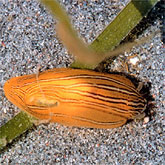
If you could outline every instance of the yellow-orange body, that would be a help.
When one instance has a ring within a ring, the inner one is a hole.
[[[43,72],[38,75],[35,74],[12,78],[5,83],[4,89],[6,97],[14,104],[24,111],[25,111],[38,118],[43,120],[47,119],[51,122],[57,122],[63,124],[74,126],[88,127],[95,128],[111,128],[118,127],[126,123],[130,119],[134,119],[138,115],[144,112],[146,105],[146,100],[137,90],[135,86],[131,81],[131,80],[122,75],[114,74],[108,74],[87,70],[65,68],[59,69],[54,69]]]

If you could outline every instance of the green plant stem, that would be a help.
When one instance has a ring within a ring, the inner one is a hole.
[[[107,56],[113,58],[114,54],[113,52],[111,53],[110,51],[113,51],[120,43],[124,38],[126,38],[130,31],[141,21],[143,17],[147,15],[147,14],[159,0],[150,0],[146,1],[138,0],[131,0],[126,6],[115,18],[103,31],[89,46],[89,48],[91,48],[96,52],[98,56],[101,56],[106,53],[109,52]],[[94,69],[95,66],[91,66],[91,65],[88,66],[85,64],[80,63],[82,62],[76,61],[71,65],[71,67],[80,68]]]
[[[148,12],[154,5],[158,0],[147,0],[149,1],[132,0],[119,14],[112,22],[94,41],[90,46],[91,48],[97,52],[101,53],[105,53],[115,48],[139,22]],[[3,149],[7,144],[12,142],[15,138],[19,136],[27,130],[31,128],[33,126],[35,119],[30,116],[22,111],[4,125],[0,128],[0,149]],[[51,11],[57,18],[58,19],[63,22],[70,28],[70,32],[74,35],[75,35],[74,31],[72,31],[72,28],[67,15],[62,9],[57,1],[53,0],[41,0]],[[75,67],[74,66],[81,68],[89,68],[91,69],[92,67],[85,64],[82,64],[78,62],[76,64],[76,62],[71,66]]]
[[[26,113],[22,111],[19,113],[14,117],[10,120],[4,125],[0,128],[0,149],[1,149],[7,145],[8,143],[12,142],[12,140],[19,136],[27,130],[31,128],[34,124],[35,121],[37,121],[36,119]]]
[[[127,5],[118,15],[105,29],[93,42],[90,46],[93,49],[98,53],[105,53],[109,51],[112,51],[115,47],[119,45],[120,43],[129,33],[142,19],[151,9],[158,1],[159,0],[150,0],[146,1],[138,0],[131,0]]]

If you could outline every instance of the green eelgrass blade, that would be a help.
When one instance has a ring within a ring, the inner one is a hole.
[[[1,149],[7,145],[9,143],[13,141],[13,139],[14,139],[19,136],[27,130],[31,128],[34,124],[34,120],[35,121],[37,120],[35,119],[26,113],[22,111],[10,120],[4,125],[0,128],[0,149]]]
[[[148,12],[155,4],[159,0],[147,0],[149,1],[132,0],[132,1],[128,3],[128,4],[112,22],[94,41],[89,47],[90,47],[94,50],[99,53],[106,53],[106,52],[114,49],[127,35],[139,22]],[[15,138],[19,136],[27,130],[31,128],[35,122],[36,120],[29,115],[21,111],[19,114],[18,114],[4,125],[0,128],[0,149],[3,149],[7,144],[12,142]],[[57,1],[53,0],[41,0],[61,22],[65,24],[69,30],[69,31],[72,35],[77,37],[74,31],[71,26],[71,25],[67,16],[59,5]],[[93,66],[77,62],[72,65],[81,68],[93,68]],[[116,25],[117,27],[114,26]]]
[[[151,9],[158,1],[159,0],[150,0],[146,1],[142,0],[131,0],[127,5],[118,15],[105,29],[94,41],[90,46],[93,49],[98,53],[107,53],[108,51],[112,51],[115,47],[119,45],[120,43],[129,33],[142,19]]]

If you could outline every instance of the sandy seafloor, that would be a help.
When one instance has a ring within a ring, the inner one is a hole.
[[[165,93],[163,83],[165,77],[163,47],[162,38],[162,34],[159,32],[151,39],[146,43],[132,49],[130,53],[124,53],[128,55],[138,54],[139,60],[136,66],[130,64],[130,73],[135,74],[142,80],[152,82],[151,93],[155,99],[156,107],[154,110],[156,114],[151,121],[145,124],[143,120],[139,121],[134,121],[117,129],[93,129],[69,127],[56,124],[41,125],[24,134],[0,153],[0,164],[56,164],[115,164],[120,165],[134,164],[159,165],[164,164],[164,141],[163,137],[164,101]],[[73,61],[73,57],[70,56],[56,37],[55,22],[50,14],[35,0],[1,0],[0,3],[0,125],[3,125],[20,111],[5,98],[3,90],[3,86],[6,80],[12,77],[33,73],[36,73],[37,67],[40,66],[42,71],[48,68],[63,67],[68,67]],[[105,0],[91,0],[87,1],[77,0],[61,0],[61,2],[69,14],[75,27],[85,42],[91,43],[94,39],[119,12],[129,0],[122,1],[116,0],[111,1]],[[148,28],[143,31],[140,37],[149,35],[156,31],[161,29],[161,11],[158,5],[153,11],[154,18]]]

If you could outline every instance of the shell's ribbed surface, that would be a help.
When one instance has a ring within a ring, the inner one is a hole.
[[[146,101],[140,94],[136,89],[133,83],[129,79],[124,76],[115,74],[106,74],[93,71],[86,70],[72,69],[66,68],[57,69],[49,70],[38,75],[27,75],[15,78],[10,79],[5,85],[5,93],[8,99],[13,103],[23,110],[35,116],[40,119],[50,119],[50,121],[69,125],[78,126],[101,128],[111,128],[118,127],[124,124],[129,119],[133,119],[137,115],[143,112],[146,105]]]

